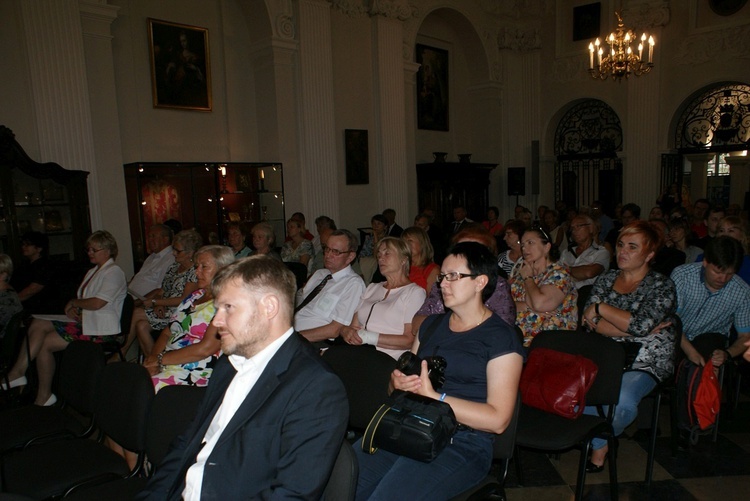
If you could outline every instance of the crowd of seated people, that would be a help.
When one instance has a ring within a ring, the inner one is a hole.
[[[502,357],[483,352],[486,393],[476,393],[461,379],[452,380],[449,371],[443,396],[424,383],[424,378],[393,372],[390,389],[402,389],[449,402],[460,421],[488,435],[507,426],[509,396],[515,393],[526,347],[540,331],[588,329],[632,347],[630,367],[622,381],[620,400],[613,424],[616,435],[636,419],[640,400],[674,371],[674,315],[689,315],[692,300],[687,272],[706,275],[709,291],[738,295],[744,305],[750,296],[746,275],[750,261],[746,221],[699,200],[692,207],[670,206],[668,201],[651,210],[648,221],[640,220],[640,206],[626,203],[611,219],[598,204],[578,210],[568,206],[540,207],[535,221],[531,211],[519,205],[514,218],[500,224],[498,208],[489,207],[485,223],[472,222],[464,207],[457,207],[447,231],[441,231],[429,209],[419,212],[412,227],[401,229],[393,211],[371,217],[372,232],[360,243],[351,231],[339,229],[326,215],[316,218],[317,237],[307,232],[302,214],[287,220],[287,239],[278,250],[272,225],[258,222],[248,233],[240,224],[227,225],[227,246],[201,246],[203,240],[195,230],[182,231],[173,238],[168,227],[156,224],[149,233],[150,259],[128,285],[116,262],[117,244],[107,231],[94,232],[86,243],[92,267],[65,308],[65,317],[32,320],[25,343],[39,373],[36,405],[55,404],[52,388],[56,353],[75,340],[98,342],[119,332],[119,315],[126,290],[144,287],[160,276],[160,285],[146,292],[136,304],[131,333],[139,338],[144,367],[151,373],[156,391],[169,384],[206,386],[222,353],[211,282],[223,267],[248,255],[271,255],[284,262],[297,262],[308,268],[307,278],[294,299],[293,328],[320,350],[338,342],[377,349],[396,359],[407,350],[422,354],[438,343],[446,358],[456,349],[458,361],[467,355],[452,341],[461,335],[482,336],[497,334],[504,351]],[[726,324],[727,343],[705,349],[692,343],[702,332],[687,331],[682,348],[689,360],[721,366],[728,358],[743,356],[750,334],[747,311],[719,312]],[[407,459],[382,455],[360,457],[360,496],[365,498],[403,486],[402,477],[420,478]],[[453,444],[461,461],[484,473],[492,451],[487,442],[460,439]],[[0,254],[0,303],[15,294],[10,284],[13,269]],[[29,359],[21,355],[8,374],[9,387],[25,386]],[[606,441],[594,440],[588,471],[601,472],[607,456]],[[375,262],[370,283],[351,266],[364,257]],[[44,244],[29,235],[29,264],[40,259]],[[461,491],[478,480],[451,462],[462,481],[451,488]],[[435,322],[440,334],[421,347],[420,334]],[[735,343],[728,340],[730,327],[741,335]],[[586,286],[588,296],[578,301],[578,290]],[[500,366],[507,374],[493,384]],[[7,318],[0,315],[0,334]],[[498,235],[505,249],[498,252]],[[523,333],[523,346],[514,331]],[[735,242],[729,253],[727,240]],[[444,249],[440,258],[433,249]],[[447,492],[437,481],[438,492]]]

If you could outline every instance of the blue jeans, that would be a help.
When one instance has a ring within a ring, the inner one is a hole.
[[[425,463],[391,453],[380,449],[373,456],[361,450],[361,441],[353,444],[359,465],[359,473],[356,500],[376,500],[391,501],[395,499],[419,500],[424,499],[449,499],[476,485],[485,478],[489,471],[492,459],[492,440],[490,435],[484,433],[471,431],[458,431],[451,442],[434,461]]]
[[[619,398],[619,402],[616,407],[612,424],[615,436],[620,435],[636,418],[638,414],[638,406],[642,398],[649,394],[657,384],[656,379],[649,374],[641,371],[628,371],[623,374]],[[592,448],[596,450],[600,449],[607,444],[606,440],[598,438],[592,439]],[[584,414],[595,415],[599,414],[595,406],[587,406],[584,410]]]

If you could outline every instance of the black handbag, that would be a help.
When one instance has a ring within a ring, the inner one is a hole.
[[[458,428],[458,424],[451,406],[444,402],[410,392],[394,390],[386,401],[373,416],[365,431],[362,442],[362,450],[373,455],[378,448],[424,462],[432,462],[450,442],[451,438]],[[442,321],[444,314],[435,319],[427,329],[421,338],[423,345]]]
[[[388,402],[382,405],[372,418],[363,436],[362,450],[372,455],[380,448],[387,451],[424,462],[429,462],[435,459],[449,443],[458,426],[453,410],[447,403],[413,393],[396,390],[390,395]]]

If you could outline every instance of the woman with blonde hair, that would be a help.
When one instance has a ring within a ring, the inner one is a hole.
[[[114,263],[118,253],[117,243],[109,231],[99,230],[90,235],[86,242],[87,253],[90,262],[96,266],[88,271],[78,289],[76,297],[68,302],[64,309],[65,316],[60,316],[59,320],[33,319],[17,361],[8,373],[9,388],[27,385],[25,374],[30,361],[36,359],[36,363],[39,382],[35,405],[52,406],[57,400],[52,391],[52,382],[55,371],[55,360],[54,353],[65,349],[69,343],[79,340],[97,342],[101,343],[106,337],[120,333],[120,316],[127,289],[127,284],[123,270]]]
[[[439,272],[439,267],[434,261],[434,251],[432,245],[426,232],[420,228],[416,227],[408,227],[402,234],[400,238],[409,246],[411,254],[411,266],[409,272],[409,279],[427,291],[432,287]]]
[[[386,278],[385,282],[370,284],[365,291],[350,325],[342,329],[341,336],[344,341],[353,345],[369,344],[397,359],[401,354],[412,346],[414,339],[411,326],[412,318],[425,299],[425,290],[411,282],[408,275],[411,263],[411,253],[406,243],[399,238],[384,237],[377,246],[377,258],[381,274]]]

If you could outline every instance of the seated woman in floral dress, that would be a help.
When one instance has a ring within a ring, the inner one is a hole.
[[[150,371],[156,391],[165,386],[181,384],[183,385],[206,386],[214,365],[220,354],[220,340],[216,337],[217,330],[211,323],[215,310],[210,284],[218,270],[234,261],[234,254],[230,248],[218,245],[204,246],[195,253],[194,259],[199,288],[184,300],[175,310],[170,319],[169,326],[163,330],[155,344],[151,355],[144,360],[143,365]]]
[[[543,330],[576,330],[578,321],[577,303],[578,293],[572,278],[563,266],[558,263],[559,254],[546,233],[540,227],[524,231],[521,241],[522,258],[514,268],[509,279],[512,296],[516,305],[516,323],[524,333],[524,345],[528,346],[536,335]]]

